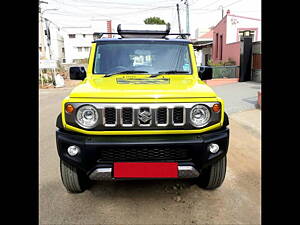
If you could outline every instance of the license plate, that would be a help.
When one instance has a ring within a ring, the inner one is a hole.
[[[178,178],[178,163],[174,162],[169,163],[149,162],[115,162],[114,165],[114,177],[117,178]]]

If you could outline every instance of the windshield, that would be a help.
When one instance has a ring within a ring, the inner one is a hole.
[[[97,45],[93,71],[94,74],[103,74],[116,73],[126,71],[127,73],[137,71],[136,73],[141,72],[141,74],[155,74],[165,72],[169,74],[191,74],[191,66],[188,45],[184,43],[165,43],[143,42],[131,42],[123,43],[110,42],[108,43],[102,43]]]

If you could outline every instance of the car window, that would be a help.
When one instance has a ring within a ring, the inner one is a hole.
[[[94,74],[102,74],[111,73],[128,70],[141,70],[146,71],[149,73],[157,73],[161,71],[185,71],[189,74],[191,74],[191,67],[188,44],[176,43],[137,43],[139,42],[115,43],[111,42],[109,43],[97,44],[96,54],[94,64]]]

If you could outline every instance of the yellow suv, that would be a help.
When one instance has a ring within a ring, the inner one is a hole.
[[[116,38],[102,38],[100,33],[97,39],[93,41],[86,71],[84,67],[70,67],[70,79],[83,80],[62,102],[62,111],[57,120],[56,140],[58,153],[60,158],[60,168],[62,181],[67,190],[72,193],[82,192],[91,186],[92,181],[135,179],[177,179],[186,178],[193,179],[201,188],[212,189],[219,187],[224,181],[226,170],[226,156],[228,148],[229,138],[228,118],[224,110],[224,103],[203,80],[212,78],[211,73],[198,72],[192,43],[186,38],[188,34],[169,34],[170,26],[154,30],[149,28],[142,30],[123,29],[119,24],[117,33],[109,33],[120,36]],[[173,39],[168,37],[176,35]]]

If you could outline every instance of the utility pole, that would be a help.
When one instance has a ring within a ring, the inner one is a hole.
[[[40,32],[41,50],[41,58],[42,60],[45,56],[45,50],[44,35],[43,22],[41,6],[40,5],[44,3],[44,4],[48,4],[48,2],[43,1],[39,1],[39,26],[40,24],[39,28]],[[42,88],[44,85],[43,79],[42,75],[42,72],[40,69],[40,75]]]
[[[177,8],[178,22],[179,28],[179,32],[181,35],[181,26],[180,19],[179,8],[179,4],[176,4]]]
[[[218,9],[222,9],[222,20],[224,16],[224,10],[222,5],[221,4],[218,8]]]
[[[185,0],[184,4],[186,5],[186,33],[189,33],[189,5],[188,0]]]
[[[40,24],[40,32],[41,48],[42,48],[41,53],[41,58],[45,58],[45,50],[44,35],[43,22],[43,18],[42,16],[43,12],[41,12],[41,9],[40,4],[45,3],[43,4],[48,4],[48,2],[43,1],[39,1],[39,12],[40,22],[39,20]]]

